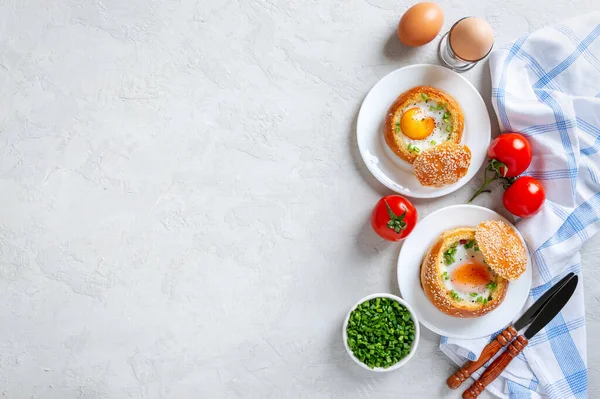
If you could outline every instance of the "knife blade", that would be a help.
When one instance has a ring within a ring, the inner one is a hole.
[[[524,336],[529,340],[543,328],[559,313],[569,300],[573,294],[578,284],[578,276],[575,276],[569,280],[560,291],[560,293],[553,296],[535,317],[529,328],[525,331]]]
[[[570,272],[557,283],[542,295],[513,325],[517,332],[532,322],[533,319],[537,316],[548,300],[554,296],[562,287],[566,285],[569,280],[575,276],[574,272]]]

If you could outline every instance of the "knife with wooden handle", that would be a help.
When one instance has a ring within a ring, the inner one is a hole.
[[[569,300],[577,287],[578,281],[578,277],[574,276],[550,299],[535,318],[524,334],[517,337],[498,358],[496,358],[475,383],[462,394],[463,399],[474,399],[484,390],[486,386],[496,379],[512,360],[515,357],[527,346],[529,340],[543,328],[559,313]]]
[[[501,348],[507,346],[518,335],[517,331],[523,328],[530,323],[540,312],[544,305],[576,275],[572,272],[570,272],[540,297],[513,325],[510,325],[504,330],[493,340],[489,344],[485,346],[477,360],[468,362],[447,379],[447,384],[449,388],[454,389],[458,388],[462,383],[481,367],[485,365]]]
[[[462,398],[465,399],[474,399],[484,390],[486,386],[496,379],[511,361],[515,357],[521,352],[528,343],[528,340],[523,335],[519,335],[507,348],[501,355],[497,357],[476,382],[468,389],[463,393]]]
[[[458,388],[465,380],[471,376],[471,374],[487,363],[501,348],[506,346],[517,336],[517,332],[511,324],[497,336],[497,337],[484,347],[478,359],[474,361],[470,361],[452,375],[447,380],[447,385],[452,389]]]

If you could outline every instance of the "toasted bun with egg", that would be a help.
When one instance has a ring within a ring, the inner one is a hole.
[[[455,183],[467,174],[470,165],[471,157],[471,151],[466,145],[451,143],[446,143],[425,151],[416,158],[413,164],[415,176],[422,186],[433,187],[439,188],[447,185]]]
[[[508,286],[508,281],[489,270],[490,284],[495,282],[495,287],[492,292],[487,286],[484,295],[486,300],[478,302],[475,298],[466,293],[462,298],[458,299],[452,295],[454,289],[447,287],[453,283],[450,273],[446,277],[443,272],[449,268],[444,259],[444,253],[454,245],[463,241],[471,241],[476,239],[476,229],[471,227],[463,227],[443,232],[428,250],[421,265],[420,276],[421,285],[426,295],[436,308],[449,315],[462,318],[479,317],[493,310],[504,300]]]
[[[452,125],[451,131],[447,133],[447,138],[445,142],[455,143],[457,144],[461,142],[464,126],[464,116],[462,110],[456,100],[451,96],[442,90],[429,86],[417,86],[401,94],[390,107],[386,116],[384,127],[384,137],[387,144],[392,151],[400,158],[412,164],[420,153],[408,150],[408,142],[400,127],[403,115],[405,111],[413,106],[423,102],[431,103],[444,104],[445,108],[450,115],[449,120]],[[431,122],[429,117],[422,123]],[[441,141],[433,145],[441,145]]]
[[[487,263],[497,274],[510,281],[514,280],[521,276],[526,269],[527,263],[527,256],[526,249],[521,239],[514,228],[502,221],[494,220],[491,220],[480,223],[477,227],[475,233],[475,238],[484,256]]]

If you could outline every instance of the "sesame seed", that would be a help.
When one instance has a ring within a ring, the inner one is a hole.
[[[471,152],[467,146],[453,143],[447,143],[422,152],[415,160],[413,165],[416,177],[422,185],[432,187],[440,187],[457,182],[461,178],[465,176],[470,165],[471,157]]]
[[[517,234],[512,227],[501,221],[486,221],[479,224],[476,230],[476,238],[478,245],[484,256],[486,263],[500,276],[509,280],[514,280],[520,276],[526,269],[527,261],[526,249]]]

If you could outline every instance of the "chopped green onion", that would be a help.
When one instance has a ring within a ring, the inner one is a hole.
[[[449,265],[455,262],[455,258],[454,255],[456,254],[457,250],[458,242],[454,244],[447,250],[443,254],[446,265]]]
[[[434,111],[435,109],[435,107],[431,106],[429,108],[430,111]]]
[[[462,301],[462,297],[461,299],[460,296],[453,290],[451,290],[451,295],[452,299],[456,300],[457,301]]]
[[[448,118],[452,115],[448,112],[445,112],[443,116],[443,119],[450,119]]]
[[[445,130],[447,131],[445,132],[450,132],[452,131],[452,127],[451,125],[447,125]]]
[[[478,303],[482,303],[483,301],[483,297],[479,296],[476,300]]]
[[[351,312],[346,330],[348,346],[356,358],[370,368],[387,368],[397,363],[410,353],[415,337],[415,324],[406,307],[388,298],[374,298],[359,305]]]
[[[407,147],[408,150],[413,152],[418,153],[420,152],[420,148],[416,146],[411,143],[409,143]]]
[[[488,302],[488,300],[486,297],[483,301],[483,305],[486,306]]]
[[[425,93],[421,93],[421,98],[422,96],[423,100],[428,101],[428,97]]]
[[[444,107],[440,104],[438,104],[436,108],[438,110],[442,110]]]
[[[431,140],[430,143],[431,145],[435,145],[438,143],[434,140]]]
[[[471,240],[469,241],[465,244],[465,248],[468,249],[473,248],[475,246],[476,242],[475,240]]]
[[[476,297],[480,294],[476,293],[470,293],[469,295],[472,297]]]
[[[400,132],[401,128],[400,130],[400,127],[396,127],[395,130],[396,133]]]
[[[486,283],[486,288],[490,290],[492,293],[497,287],[497,283],[493,281],[490,281],[487,285]]]

